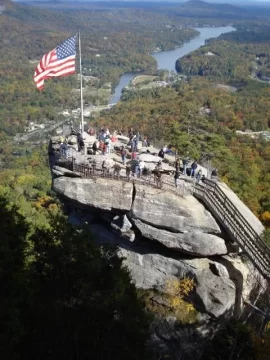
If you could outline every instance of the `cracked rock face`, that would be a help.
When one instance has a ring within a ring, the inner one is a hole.
[[[108,179],[98,178],[97,180],[87,179],[60,177],[53,180],[53,189],[59,194],[82,205],[103,210],[112,210],[129,211],[132,204],[132,200],[133,184],[125,182],[121,183],[117,181]]]
[[[56,191],[67,198],[90,208],[96,208],[102,210],[115,210],[126,212],[131,222],[143,237],[159,242],[168,248],[195,256],[205,256],[222,255],[227,253],[227,248],[224,239],[218,236],[221,232],[218,225],[212,216],[197,199],[192,196],[183,198],[172,193],[142,185],[99,178],[95,181],[90,179],[68,178],[64,176],[54,180],[53,186]]]
[[[153,226],[163,228],[177,232],[198,231],[206,233],[213,233],[218,234],[221,232],[218,225],[212,216],[198,200],[194,196],[180,197],[173,193],[141,185],[135,185],[136,193],[132,208],[132,217],[137,218]]]
[[[217,317],[223,315],[229,316],[233,313],[234,309],[236,293],[236,286],[229,276],[224,277],[212,271],[211,266],[214,262],[206,258],[198,258],[190,259],[179,253],[174,254],[163,252],[162,248],[152,248],[151,244],[145,245],[138,245],[125,240],[116,234],[112,234],[107,230],[98,225],[95,225],[91,228],[99,243],[107,243],[117,245],[119,249],[119,255],[124,258],[124,264],[128,267],[131,276],[137,288],[148,289],[155,289],[161,292],[166,292],[166,285],[169,280],[190,277],[195,279],[197,285],[193,297],[194,303],[199,311],[209,314],[212,317]]]
[[[145,289],[156,289],[162,292],[166,291],[166,282],[171,279],[181,279],[185,277],[193,277],[197,284],[194,295],[194,303],[199,311],[212,317],[229,316],[240,312],[242,294],[248,295],[254,286],[245,284],[249,271],[245,264],[236,264],[227,256],[219,256],[227,253],[225,242],[221,237],[221,231],[211,214],[207,211],[201,203],[191,196],[182,198],[171,193],[152,188],[114,180],[109,180],[100,178],[95,181],[89,179],[73,178],[62,176],[53,180],[53,188],[61,195],[86,209],[99,209],[101,214],[110,214],[109,223],[114,230],[109,230],[103,225],[91,224],[91,231],[95,234],[97,243],[109,243],[119,247],[119,255],[124,258],[124,263],[127,267],[136,286]],[[212,259],[206,258],[215,255]]]
[[[205,256],[222,255],[227,254],[227,248],[224,239],[217,236],[211,234],[207,234],[199,231],[195,231],[182,233],[176,233],[170,232],[166,230],[161,230],[147,224],[139,220],[133,220],[133,221],[137,229],[139,229],[143,236],[149,239],[157,241],[164,245],[168,248],[188,254],[195,256]]]

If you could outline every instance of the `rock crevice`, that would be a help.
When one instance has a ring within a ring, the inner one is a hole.
[[[194,196],[189,196],[182,198],[173,193],[131,182],[123,182],[110,179],[100,178],[96,180],[81,178],[74,178],[63,175],[53,180],[53,187],[56,192],[65,199],[91,212],[98,211],[101,219],[105,213],[110,215],[109,223],[113,231],[97,224],[91,224],[91,230],[101,244],[105,242],[119,247],[119,255],[125,259],[124,263],[128,268],[134,282],[138,288],[149,289],[155,289],[162,292],[166,292],[166,284],[168,280],[189,277],[194,278],[197,284],[194,294],[194,303],[199,311],[208,315],[212,318],[239,315],[242,305],[241,298],[243,294],[248,295],[254,285],[245,281],[248,277],[249,269],[240,259],[234,260],[227,255],[229,247],[216,220]]]

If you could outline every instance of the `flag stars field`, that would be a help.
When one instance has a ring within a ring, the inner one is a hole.
[[[76,49],[76,42],[77,34],[61,43],[54,49],[48,53],[44,55],[35,70],[34,77],[34,81],[38,89],[41,90],[44,85],[44,80],[53,77],[59,77],[69,75],[75,73],[76,69],[75,67]]]

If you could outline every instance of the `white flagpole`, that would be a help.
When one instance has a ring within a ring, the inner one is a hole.
[[[81,106],[81,134],[83,134],[84,128],[83,108],[83,95],[82,78],[82,71],[81,54],[81,46],[80,35],[80,31],[78,32],[79,38],[79,63],[80,69],[80,88]]]

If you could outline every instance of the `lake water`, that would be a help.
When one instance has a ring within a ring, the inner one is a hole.
[[[196,28],[196,30],[200,32],[200,35],[186,43],[182,46],[173,50],[163,51],[150,54],[156,59],[157,63],[157,68],[171,71],[175,71],[175,64],[178,59],[197,49],[201,46],[205,45],[205,40],[217,37],[224,33],[230,32],[236,29],[230,26],[225,27],[205,28]],[[116,103],[119,101],[122,94],[122,89],[130,83],[138,74],[134,73],[127,73],[122,75],[113,95],[110,101],[110,104]]]

